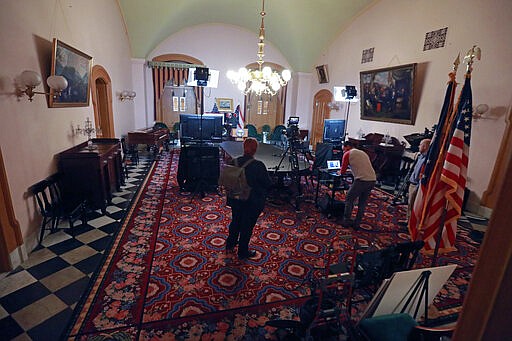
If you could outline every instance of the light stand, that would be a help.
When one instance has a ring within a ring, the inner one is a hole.
[[[201,92],[200,113],[200,123],[199,128],[200,132],[199,137],[199,146],[198,150],[199,158],[199,178],[193,193],[191,200],[192,201],[197,193],[201,193],[201,197],[205,197],[205,192],[208,187],[208,183],[206,181],[204,177],[203,160],[203,126],[204,104],[204,97]],[[207,82],[209,74],[209,68],[196,68],[195,73],[195,78],[197,81],[197,86],[203,88],[207,86]]]
[[[334,95],[335,93],[334,100],[337,102],[341,101],[342,102],[348,102],[345,115],[345,124],[342,139],[344,142],[347,138],[348,118],[349,118],[350,102],[356,102],[359,100],[355,97],[357,96],[357,91],[355,86],[347,85],[344,87],[334,87]]]

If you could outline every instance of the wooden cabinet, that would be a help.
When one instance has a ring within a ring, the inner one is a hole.
[[[57,155],[59,172],[63,174],[62,190],[66,200],[85,200],[89,208],[96,209],[100,209],[104,212],[106,212],[107,203],[111,202],[113,191],[119,191],[124,181],[122,170],[122,159],[120,142],[118,139],[102,138],[92,139],[92,146],[88,148],[87,141],[62,152]]]

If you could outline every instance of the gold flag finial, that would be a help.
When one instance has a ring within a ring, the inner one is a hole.
[[[473,45],[473,46],[466,54],[464,58],[464,63],[467,63],[467,73],[471,73],[472,69],[473,69],[472,66],[475,58],[479,60],[481,59],[481,50],[477,45]]]
[[[456,72],[457,72],[458,67],[460,63],[460,52],[457,57],[454,61],[453,66],[454,64],[453,71]]]

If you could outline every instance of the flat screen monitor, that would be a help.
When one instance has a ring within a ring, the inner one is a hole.
[[[338,143],[342,142],[344,136],[345,130],[345,125],[346,121],[338,119],[325,119],[324,121],[323,142],[334,143]]]
[[[208,141],[221,141],[224,129],[223,124],[223,114],[204,114],[203,116],[194,114],[180,114],[180,124],[181,138],[184,140],[193,142]]]

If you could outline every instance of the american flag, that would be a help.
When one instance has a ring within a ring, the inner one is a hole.
[[[437,183],[431,184],[433,189],[432,194],[426,197],[430,199],[426,202],[419,228],[427,249],[435,249],[441,225],[442,227],[439,249],[452,249],[455,243],[457,228],[457,219],[461,216],[463,199],[467,176],[467,168],[469,160],[469,151],[471,132],[472,110],[472,94],[470,80],[470,74],[467,74],[454,116],[454,121],[450,120],[447,126],[445,143],[446,147],[442,148],[438,165],[442,165]]]
[[[236,115],[237,113],[238,119],[238,127],[239,129],[243,129],[244,127],[244,117],[240,107],[240,104],[238,104],[235,110]]]
[[[409,231],[413,240],[417,240],[421,239],[420,224],[424,216],[427,202],[428,203],[434,187],[436,186],[439,180],[439,172],[437,167],[447,129],[447,122],[453,109],[453,102],[455,94],[456,85],[454,72],[449,74],[450,80],[447,87],[444,101],[440,116],[433,135],[425,163],[416,198],[412,210],[409,222]]]

